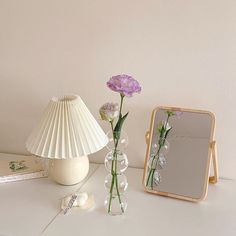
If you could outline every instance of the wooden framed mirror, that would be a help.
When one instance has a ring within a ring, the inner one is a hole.
[[[216,153],[216,143],[214,140],[215,118],[212,112],[172,107],[158,107],[152,111],[150,130],[146,133],[147,148],[146,155],[143,178],[143,184],[146,191],[152,193],[196,202],[202,200],[206,197],[208,188],[208,182],[216,183],[218,178],[217,160]],[[209,177],[211,160],[214,168],[214,176]]]

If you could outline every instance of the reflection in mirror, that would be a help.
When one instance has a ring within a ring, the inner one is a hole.
[[[150,135],[146,159],[144,178],[143,182],[147,191],[160,194],[174,197],[178,197],[183,199],[197,201],[204,198],[207,190],[211,152],[210,144],[213,140],[214,116],[208,112],[182,109],[177,110],[173,108],[158,108],[154,110],[151,124]]]

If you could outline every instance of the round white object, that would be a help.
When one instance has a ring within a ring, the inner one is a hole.
[[[66,159],[56,159],[50,160],[49,169],[49,175],[58,183],[64,185],[72,185],[76,184],[80,182],[87,176],[89,169],[89,161],[87,156],[82,156],[82,157]]]
[[[86,203],[88,199],[88,194],[85,192],[81,193],[78,193],[77,196],[76,200],[74,201],[73,206],[78,207],[84,206]],[[64,202],[65,206],[68,206],[69,202],[70,202],[71,198],[72,195],[68,196],[64,199]]]
[[[82,207],[81,206],[85,205],[86,201],[87,203],[88,198],[88,194],[85,192],[83,193],[79,193],[77,198],[76,201],[76,206]]]

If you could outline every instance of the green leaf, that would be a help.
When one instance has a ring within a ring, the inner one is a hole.
[[[165,132],[165,128],[163,124],[160,131],[160,138],[163,138]]]
[[[170,129],[166,131],[164,139],[167,139],[168,133],[171,131],[172,127]]]
[[[166,113],[169,117],[172,116],[176,115],[175,114],[175,112],[167,110]]]
[[[128,112],[122,117],[123,116],[119,117],[119,118],[116,125],[114,129],[114,136],[116,140],[117,138],[117,141],[120,137],[121,130],[124,122],[128,115]]]

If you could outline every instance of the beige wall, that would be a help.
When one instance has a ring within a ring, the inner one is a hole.
[[[125,128],[129,135],[130,141],[128,152],[130,164],[142,167],[145,153],[145,144],[144,135],[149,125],[150,115],[153,108],[158,105],[170,105],[211,110],[216,114],[217,122],[217,137],[219,152],[220,171],[222,176],[231,178],[236,175],[235,135],[236,127],[235,119],[236,97],[236,0],[67,0],[37,0],[0,0],[0,105],[1,109],[0,122],[0,152],[26,153],[24,143],[51,96],[69,92],[79,94],[95,116],[99,117],[97,111],[102,103],[107,101],[116,100],[117,96],[106,88],[105,83],[112,74],[127,73],[133,75],[141,84],[143,88],[142,93],[126,101],[126,109],[131,112]],[[94,155],[91,160],[103,162],[105,150]],[[105,129],[109,129],[106,124],[101,123]]]

